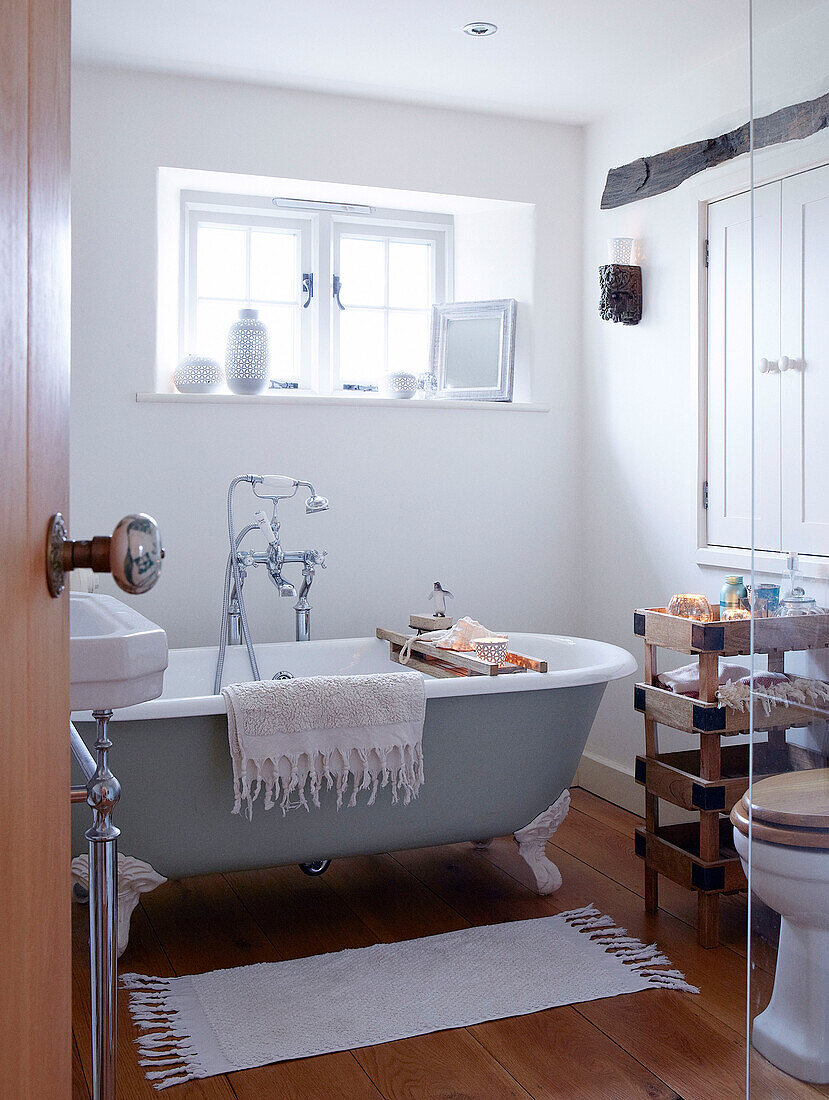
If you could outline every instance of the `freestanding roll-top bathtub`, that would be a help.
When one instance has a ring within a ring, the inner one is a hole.
[[[548,661],[547,674],[530,672],[498,677],[426,678],[426,712],[423,742],[425,781],[417,798],[408,805],[392,804],[388,790],[379,792],[375,804],[337,810],[334,791],[321,793],[321,808],[265,811],[262,801],[254,803],[252,820],[232,813],[233,783],[223,696],[211,694],[217,654],[215,647],[171,650],[162,697],[116,712],[111,728],[111,767],[123,787],[116,814],[121,851],[150,863],[160,874],[170,877],[298,863],[469,840],[480,841],[513,831],[543,893],[556,888],[561,879],[544,855],[543,844],[566,813],[566,790],[571,784],[607,682],[633,673],[637,664],[627,651],[599,641],[547,635],[510,633],[510,648]],[[263,679],[285,670],[295,677],[401,671],[389,658],[387,643],[371,638],[263,644],[256,651]],[[224,683],[251,679],[244,646],[227,650]],[[73,809],[73,851],[84,852],[89,809],[81,805]],[[95,741],[89,714],[72,714],[87,745]]]

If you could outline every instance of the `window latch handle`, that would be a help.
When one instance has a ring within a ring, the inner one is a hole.
[[[334,275],[332,283],[332,296],[340,310],[344,311],[346,307],[342,303],[340,297],[340,293],[342,286],[342,281],[338,275]]]
[[[307,296],[302,304],[302,308],[307,309],[310,305],[312,299],[314,295],[314,277],[313,273],[302,273],[302,286],[301,293]]]

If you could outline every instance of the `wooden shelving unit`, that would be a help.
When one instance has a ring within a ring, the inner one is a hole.
[[[658,881],[660,874],[698,893],[698,942],[706,948],[719,943],[719,899],[722,894],[746,889],[746,880],[732,840],[732,830],[727,815],[749,786],[749,745],[722,745],[722,738],[749,733],[751,714],[718,705],[719,657],[748,654],[751,647],[749,621],[699,623],[667,614],[664,608],[635,610],[633,632],[645,642],[645,681],[634,688],[634,708],[645,716],[645,755],[637,757],[635,775],[646,791],[646,823],[636,830],[636,852],[645,862],[645,907],[649,913],[658,909]],[[786,742],[786,729],[814,720],[813,709],[778,705],[767,715],[761,707],[755,707],[755,731],[768,731],[767,742],[754,746],[754,778],[820,765],[823,758]],[[767,654],[769,671],[784,672],[785,652],[829,647],[829,614],[811,617],[755,620],[755,651]],[[698,657],[700,681],[699,700],[681,696],[658,686],[657,652],[660,647]],[[658,723],[699,738],[699,747],[679,752],[659,753]],[[699,813],[699,823],[659,826],[659,800]]]

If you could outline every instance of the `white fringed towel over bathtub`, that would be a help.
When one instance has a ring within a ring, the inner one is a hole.
[[[426,703],[423,677],[416,672],[346,676],[323,676],[234,684],[222,689],[227,708],[229,745],[233,764],[235,798],[233,812],[238,814],[244,801],[250,818],[254,801],[264,787],[265,810],[279,802],[284,814],[292,805],[309,808],[308,797],[318,808],[320,790],[336,788],[338,809],[351,782],[350,806],[355,806],[359,792],[368,791],[368,804],[373,805],[379,788],[391,787],[392,801],[407,804],[416,796],[423,781],[422,735]]]
[[[143,1034],[137,1039],[141,1062],[157,1090],[190,1080],[288,1060],[361,1047],[565,1005],[656,988],[698,993],[653,945],[647,946],[591,906],[548,917],[473,928],[412,940],[177,978],[157,978],[125,973],[121,983],[130,990],[130,1013]]]

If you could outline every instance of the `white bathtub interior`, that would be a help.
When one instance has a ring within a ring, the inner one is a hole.
[[[637,666],[633,657],[622,648],[594,640],[550,635],[509,632],[510,643],[517,651],[548,661],[547,673],[525,672],[503,676],[440,679],[424,676],[427,698],[533,691],[611,681],[632,674]],[[317,640],[309,643],[281,642],[255,646],[262,678],[269,678],[283,670],[295,677],[319,675],[359,675],[396,671],[403,667],[390,661],[388,643],[371,638]],[[115,712],[115,719],[126,722],[139,720],[225,713],[224,700],[211,692],[217,653],[215,646],[170,650],[163,691],[159,698]],[[223,684],[251,680],[247,651],[244,646],[228,647]],[[81,722],[91,716],[78,712],[72,716]]]

